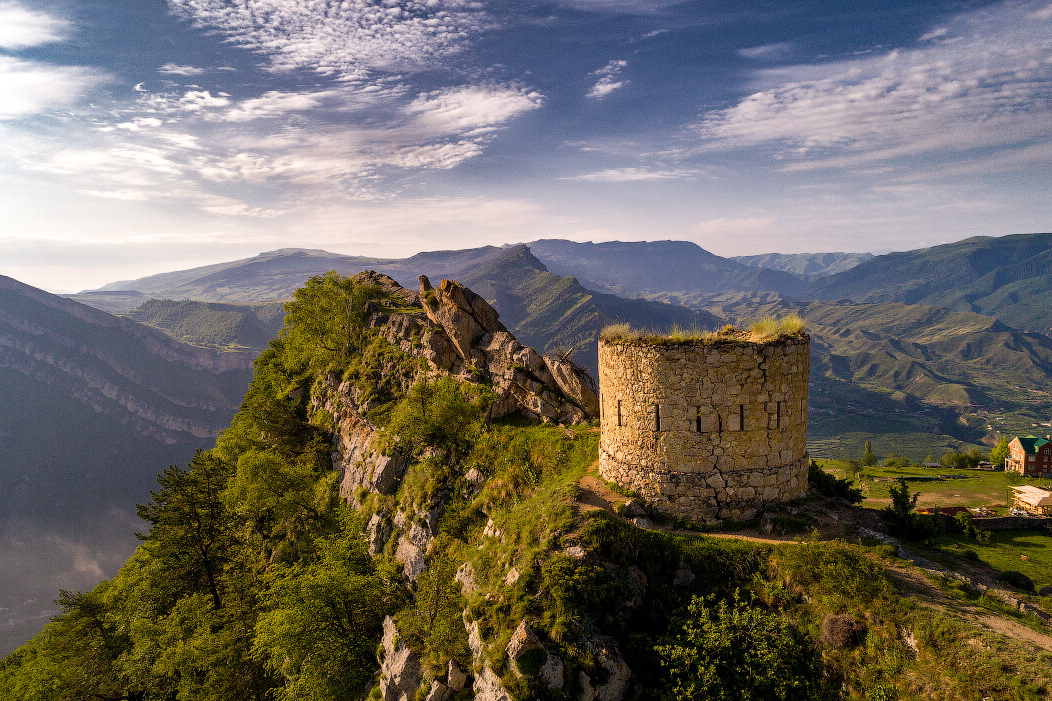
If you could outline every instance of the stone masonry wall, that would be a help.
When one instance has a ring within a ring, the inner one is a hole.
[[[750,520],[764,504],[797,498],[807,491],[808,457],[806,447],[809,338],[805,335],[763,343],[734,340],[656,344],[640,340],[599,341],[599,375],[601,410],[600,475],[638,493],[660,511],[697,522],[721,519]]]

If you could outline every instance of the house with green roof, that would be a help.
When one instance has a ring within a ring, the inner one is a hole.
[[[1016,437],[1009,445],[1009,455],[1006,459],[1005,464],[1006,471],[1015,472],[1025,477],[1041,477],[1052,478],[1052,440],[1029,435],[1025,437]]]

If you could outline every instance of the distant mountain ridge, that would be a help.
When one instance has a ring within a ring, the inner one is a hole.
[[[503,249],[491,246],[481,248],[452,251],[423,252],[404,259],[397,259],[342,255],[314,249],[283,249],[262,253],[254,257],[190,269],[159,274],[135,280],[120,281],[81,293],[86,303],[92,303],[100,292],[113,294],[126,291],[163,299],[240,303],[248,304],[286,299],[310,277],[334,270],[343,275],[351,275],[369,269],[388,274],[402,284],[415,288],[417,277],[422,274],[437,278],[455,278],[463,271],[501,254]]]
[[[711,253],[691,242],[678,241],[581,243],[555,239],[542,239],[529,243],[532,253],[556,275],[574,276],[587,288],[623,296],[641,296],[686,290],[713,293],[762,290],[794,295],[806,290],[808,284],[804,279],[786,272],[753,267]]]
[[[748,266],[778,270],[805,277],[823,277],[848,270],[875,257],[870,253],[830,252],[826,253],[805,253],[789,254],[773,253],[745,256],[734,256],[730,258]]]
[[[975,237],[939,246],[878,256],[850,270],[816,281],[806,293],[806,297],[828,300],[847,298],[859,302],[900,302],[944,307],[994,316],[1010,326],[1024,330],[1048,332],[1052,323],[1052,232],[994,237]]]
[[[482,296],[496,308],[503,323],[524,343],[546,353],[575,349],[579,352],[573,358],[595,374],[597,364],[597,339],[602,328],[613,323],[629,323],[636,327],[665,331],[674,326],[713,329],[721,323],[720,319],[707,312],[639,299],[625,299],[614,295],[597,293],[587,289],[574,277],[562,277],[549,271],[525,244],[508,249],[500,255],[468,271],[461,281]]]

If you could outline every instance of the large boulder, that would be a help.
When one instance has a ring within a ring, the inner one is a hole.
[[[498,313],[481,297],[460,283],[452,280],[443,280],[437,289],[433,287],[427,277],[422,275],[419,279],[421,288],[420,293],[423,308],[429,319],[444,330],[462,357],[470,359],[472,349],[485,333],[507,332],[506,327],[500,322]]]

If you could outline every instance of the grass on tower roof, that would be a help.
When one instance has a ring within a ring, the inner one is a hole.
[[[717,330],[709,330],[696,327],[685,328],[674,325],[668,333],[659,333],[647,330],[634,329],[627,323],[608,325],[600,332],[600,339],[609,342],[627,342],[656,345],[705,344],[723,341],[734,341],[752,343],[764,343],[806,335],[806,329],[803,321],[797,314],[788,314],[780,317],[764,317],[741,327],[729,324]]]

